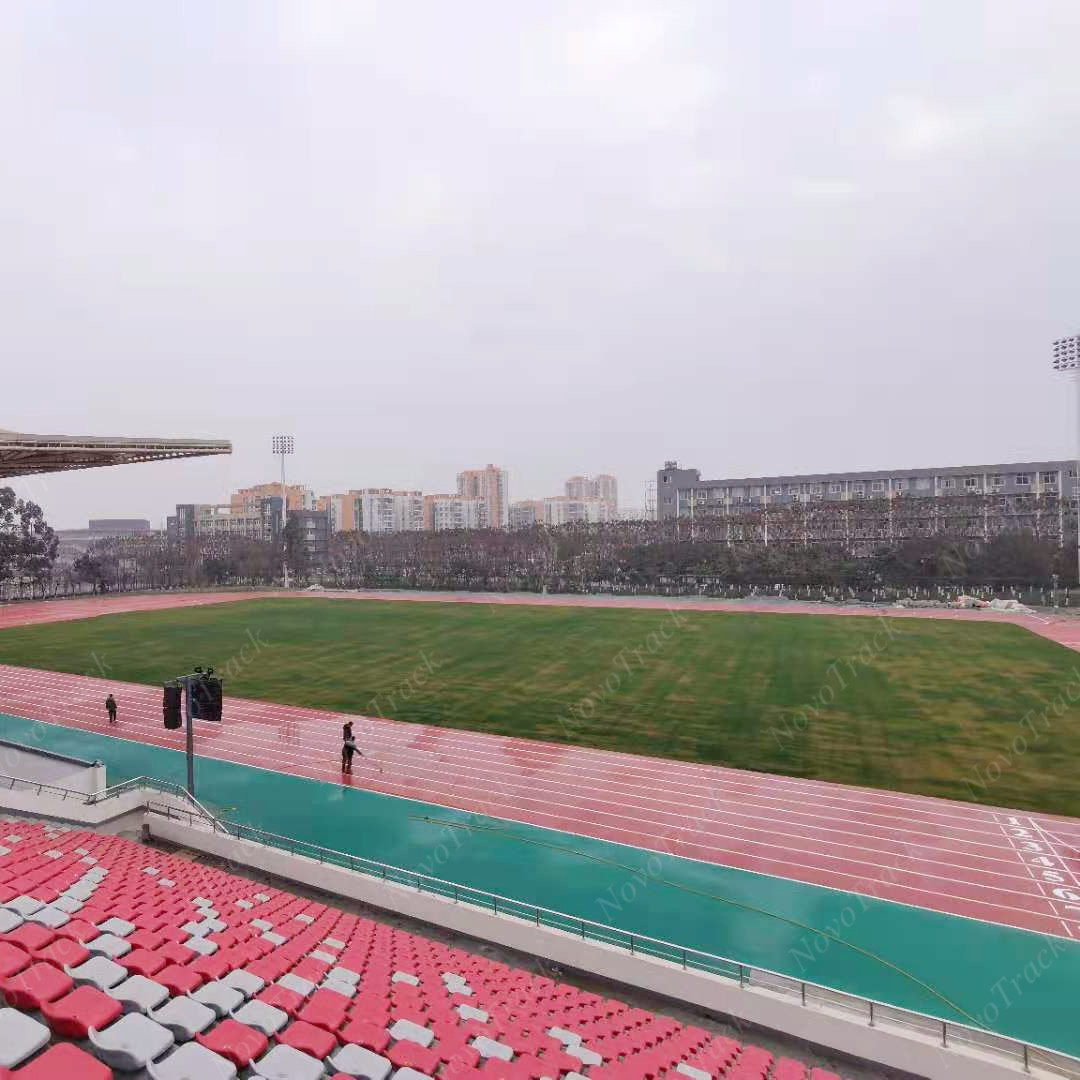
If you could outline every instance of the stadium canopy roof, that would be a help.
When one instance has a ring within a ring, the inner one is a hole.
[[[154,461],[231,454],[231,441],[213,440],[42,435],[18,433],[0,429],[0,478]]]

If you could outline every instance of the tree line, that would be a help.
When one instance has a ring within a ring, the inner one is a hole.
[[[165,534],[97,540],[70,563],[57,563],[58,539],[36,504],[16,498],[10,488],[0,488],[0,590],[8,597],[222,586],[268,586],[281,582],[283,559],[294,582],[348,588],[472,589],[500,591],[724,594],[780,586],[857,594],[941,586],[999,588],[1076,584],[1075,534],[1063,543],[1030,530],[1016,528],[984,539],[946,534],[897,541],[874,541],[858,549],[841,542],[805,543],[783,535],[768,544],[757,538],[737,543],[701,525],[690,531],[685,522],[643,521],[505,530],[393,533],[340,533],[332,535],[325,563],[315,564],[291,521],[282,544],[239,538],[188,541]]]

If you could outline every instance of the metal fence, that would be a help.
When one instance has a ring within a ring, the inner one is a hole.
[[[756,989],[789,998],[804,1007],[816,1007],[843,1014],[869,1026],[932,1038],[945,1047],[962,1047],[991,1055],[1030,1072],[1032,1068],[1069,1080],[1080,1080],[1080,1058],[967,1025],[890,1005],[724,957],[505,896],[238,823],[220,821],[179,785],[147,777],[136,778],[91,795],[18,778],[0,776],[0,789],[31,790],[95,806],[132,791],[147,791],[146,811],[242,841],[260,845],[472,907],[616,948],[692,971],[736,982],[743,989]],[[151,792],[169,795],[184,803],[184,807],[153,800]]]

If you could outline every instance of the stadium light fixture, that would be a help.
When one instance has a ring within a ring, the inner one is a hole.
[[[1054,341],[1052,347],[1052,366],[1056,372],[1073,372],[1077,388],[1077,450],[1076,475],[1073,479],[1071,496],[1074,502],[1078,503],[1077,524],[1077,554],[1078,582],[1080,582],[1080,333]]]
[[[287,525],[287,504],[285,474],[285,456],[294,454],[295,444],[293,435],[274,435],[272,439],[272,449],[274,454],[280,457],[281,515],[281,533],[283,568],[283,581],[285,589],[289,587],[285,530]]]

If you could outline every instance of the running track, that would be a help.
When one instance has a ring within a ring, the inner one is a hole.
[[[532,824],[1050,934],[1080,938],[1080,821],[737,770],[359,717],[356,732],[367,758],[357,761],[354,782],[368,789]],[[183,733],[163,730],[159,688],[0,665],[0,711],[173,749],[183,748]],[[200,725],[195,738],[199,755],[340,784],[338,760],[342,714],[229,697],[223,726]],[[0,616],[0,626],[243,599],[274,594],[210,593],[108,598],[18,605],[18,618]],[[104,696],[112,689],[121,701],[121,724],[110,730],[103,715]],[[694,609],[752,610],[727,603],[695,601]],[[934,615],[987,620],[980,612],[941,612]],[[634,606],[666,606],[664,599],[632,598]],[[609,606],[626,602],[583,597],[577,602]],[[876,613],[918,618],[920,613],[885,608]],[[525,597],[523,602],[560,603],[567,597]],[[442,594],[403,594],[412,599],[455,599]],[[788,611],[795,607],[764,603],[754,610]],[[463,594],[472,602],[497,602],[480,594]],[[799,606],[815,613],[837,611],[808,604]],[[401,594],[376,593],[370,599],[403,598]],[[1027,626],[1032,620],[1006,616]]]

